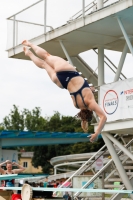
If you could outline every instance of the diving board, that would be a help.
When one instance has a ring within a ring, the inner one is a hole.
[[[2,130],[4,131],[0,131],[0,135],[1,147],[7,147],[24,146],[32,146],[30,145],[36,146],[43,145],[62,144],[70,144],[80,142],[87,142],[90,140],[86,137],[92,133],[85,133],[73,132],[75,133],[69,132],[56,132],[38,131],[15,131],[11,130],[7,131],[8,130]],[[99,137],[101,137],[100,135]]]
[[[41,175],[35,176],[31,175],[27,175],[23,174],[25,175],[21,174],[22,175],[14,174],[6,174],[4,175],[0,175],[0,180],[3,180],[16,179],[24,180],[27,179],[25,180],[29,179],[27,180],[32,179],[30,180],[37,179],[41,179],[45,177],[46,176],[39,176]]]
[[[133,190],[115,190],[99,189],[89,189],[73,188],[51,188],[43,187],[45,188],[41,187],[41,188],[36,187],[32,187],[30,188],[34,191],[49,191],[58,192],[56,191],[65,192],[80,192],[95,193],[110,193],[110,194],[114,193],[129,194],[133,194]],[[24,188],[22,187],[8,187],[4,188],[4,189],[11,190],[21,190]],[[0,187],[0,189],[3,189],[3,188],[4,187]],[[23,185],[26,186],[26,184]],[[29,188],[29,185],[28,186]]]
[[[0,180],[6,180],[13,179],[17,179],[18,178],[18,174],[7,174],[3,175],[0,175]],[[19,178],[20,178],[20,177],[19,176]]]

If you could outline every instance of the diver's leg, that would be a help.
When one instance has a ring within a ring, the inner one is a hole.
[[[26,56],[28,56],[34,63],[34,64],[40,68],[45,68],[44,65],[45,61],[39,58],[32,53],[28,48],[24,47],[23,49]]]

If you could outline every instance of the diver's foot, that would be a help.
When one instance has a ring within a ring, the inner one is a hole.
[[[30,42],[27,40],[25,40],[21,43],[26,46],[30,46]]]
[[[25,55],[26,56],[30,56],[31,52],[27,47],[23,47],[23,48]]]

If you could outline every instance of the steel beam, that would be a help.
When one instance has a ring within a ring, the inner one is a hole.
[[[115,82],[119,80],[122,69],[126,56],[127,52],[128,52],[128,48],[127,43],[126,43],[123,50],[119,63],[115,76],[114,81]]]
[[[118,16],[116,16],[116,18],[118,22],[122,32],[126,41],[131,53],[132,53],[133,56],[133,48],[130,40],[126,32],[122,23],[122,22]]]
[[[65,47],[64,46],[63,42],[60,40],[59,41],[59,42],[63,50],[64,54],[65,54],[67,59],[72,66],[73,64],[73,63]]]

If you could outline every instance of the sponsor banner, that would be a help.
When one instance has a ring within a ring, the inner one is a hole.
[[[107,118],[107,122],[112,121],[123,119],[133,118],[133,78],[129,79],[127,79],[123,81],[120,81],[113,83],[101,86],[100,89],[100,105],[106,114]]]

